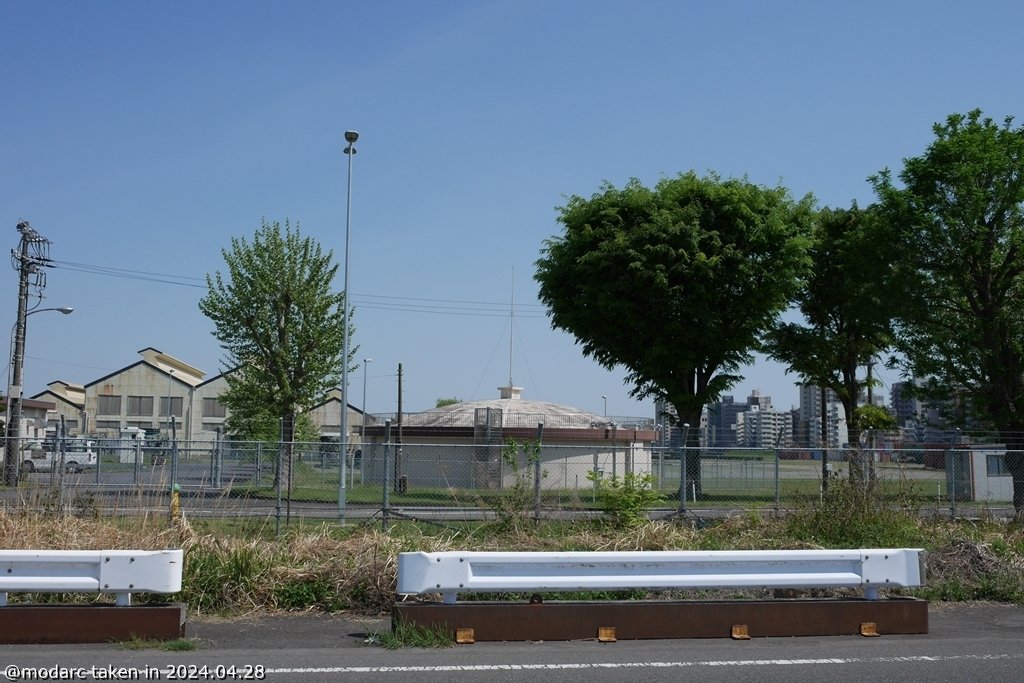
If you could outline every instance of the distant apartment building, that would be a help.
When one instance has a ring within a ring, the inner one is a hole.
[[[743,447],[774,447],[780,440],[789,441],[793,436],[788,412],[784,413],[773,410],[771,397],[755,389],[750,394],[743,403],[737,403],[732,395],[723,396],[721,400],[707,406],[707,437],[704,443],[708,446],[718,448]],[[753,417],[745,417],[755,412],[758,414]]]
[[[738,440],[736,431],[738,422],[738,416],[750,408],[747,403],[736,403],[734,397],[730,395],[725,395],[718,402],[708,405],[707,409],[708,421],[708,430],[706,444],[713,447],[722,448],[734,447],[738,445]]]
[[[916,380],[912,382],[897,382],[893,384],[890,393],[890,401],[893,412],[900,427],[911,427],[917,425],[929,425],[940,428],[944,427],[947,422],[944,412],[953,412],[954,405],[951,400],[944,405],[942,402],[922,400],[913,394],[915,386],[919,388],[924,386],[924,380]]]
[[[924,386],[924,380],[919,379],[912,382],[898,382],[893,384],[890,394],[891,406],[899,427],[903,430],[906,438],[920,442],[929,442],[947,439],[950,432],[958,426],[968,429],[981,429],[979,422],[968,415],[964,402],[954,397],[946,400],[933,400],[917,398],[914,392],[915,386],[919,388]],[[961,416],[960,425],[956,418],[957,414]]]
[[[848,429],[842,404],[834,390],[826,389],[810,384],[803,384],[800,388],[800,396],[798,426],[794,441],[796,445],[807,448],[821,448],[823,443],[822,432],[823,423],[822,414],[822,393],[824,390],[825,406],[824,424],[828,448],[841,448],[846,446],[848,441]]]
[[[779,411],[772,409],[769,401],[768,407],[764,408],[759,405],[750,405],[748,410],[738,414],[736,432],[737,446],[748,448],[773,448],[791,445],[793,441],[791,411]]]

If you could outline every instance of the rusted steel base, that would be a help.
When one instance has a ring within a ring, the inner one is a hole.
[[[160,605],[142,605],[122,607],[111,605],[42,605],[22,604],[0,607],[0,644],[44,644],[95,643],[136,639],[147,640],[171,640],[183,637],[185,632],[185,605],[181,603]]]
[[[859,635],[874,630],[878,635],[928,633],[928,603],[922,600],[894,598],[871,601],[856,599],[823,599],[648,602],[638,601],[521,603],[467,602],[450,605],[439,603],[396,603],[392,613],[392,624],[403,622],[422,627],[450,629],[453,635],[460,629],[471,629],[472,641],[570,640],[598,638],[600,629],[614,628],[614,639],[729,638],[740,632],[751,637],[792,636]]]

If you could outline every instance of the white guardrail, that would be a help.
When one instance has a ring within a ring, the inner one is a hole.
[[[877,600],[879,588],[922,586],[925,578],[923,549],[861,549],[851,550],[658,551],[616,552],[408,552],[399,554],[397,592],[401,595],[440,593],[445,603],[454,605],[459,592],[553,592],[634,589],[789,588],[793,589],[863,587],[865,599]]]
[[[183,550],[176,549],[157,551],[110,550],[0,550],[0,615],[7,604],[8,593],[63,592],[98,592],[114,594],[117,606],[129,606],[132,592],[174,593],[181,590],[183,559]]]

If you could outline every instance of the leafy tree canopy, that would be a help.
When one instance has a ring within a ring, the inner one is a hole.
[[[895,429],[898,425],[895,417],[891,412],[885,408],[877,405],[866,404],[857,407],[856,412],[856,423],[858,430],[865,430],[869,429],[884,430]]]
[[[282,423],[286,442],[294,436],[295,415],[309,409],[323,398],[332,387],[338,386],[343,342],[343,295],[330,291],[338,266],[332,262],[331,251],[324,253],[313,239],[301,236],[299,228],[263,221],[250,242],[240,238],[231,239],[231,248],[222,251],[228,274],[207,276],[208,294],[199,302],[200,310],[215,323],[215,335],[224,350],[229,388],[220,400],[230,409],[234,424],[252,420],[256,432],[277,431]],[[352,333],[351,316],[346,329]],[[358,349],[351,349],[349,362]]]
[[[436,401],[435,408],[440,408],[448,406],[457,404],[462,402],[462,400],[458,398],[452,397],[450,398],[438,398]]]
[[[931,377],[963,397],[973,413],[1001,431],[1014,454],[1007,454],[1007,465],[1014,479],[1014,502],[1018,512],[1024,511],[1024,462],[1019,449],[1024,448],[1024,281],[1024,130],[1007,117],[1000,125],[977,110],[965,114],[954,114],[933,127],[935,138],[921,156],[906,159],[899,177],[904,187],[897,187],[888,169],[871,178],[889,223],[902,231],[915,279],[907,291],[897,330],[900,351],[905,355],[907,373],[917,377]]]
[[[893,319],[899,298],[901,252],[896,248],[891,227],[879,218],[873,206],[863,211],[855,204],[849,209],[825,209],[818,214],[810,254],[814,267],[793,299],[804,318],[804,323],[779,323],[767,334],[765,349],[769,356],[786,364],[812,384],[832,389],[841,401],[850,430],[850,443],[858,443],[857,402],[864,383],[859,375],[859,370],[892,344]]]
[[[714,173],[702,178],[691,172],[660,180],[652,190],[634,179],[620,189],[606,183],[592,198],[570,197],[558,218],[565,232],[546,241],[534,275],[540,286],[540,297],[549,309],[553,326],[573,334],[585,354],[607,368],[624,365],[633,397],[663,396],[675,406],[680,420],[697,424],[702,407],[739,381],[738,368],[751,360],[761,334],[788,304],[808,266],[807,250],[813,212],[811,196],[795,203],[783,187],[765,188],[741,179],[722,179]]]

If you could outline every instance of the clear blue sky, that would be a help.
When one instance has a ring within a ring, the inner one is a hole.
[[[788,186],[796,197],[812,192],[823,207],[872,202],[867,176],[925,150],[934,121],[978,106],[993,117],[1024,116],[1023,4],[1016,2],[748,2],[492,0],[433,2],[88,2],[0,0],[0,246],[15,248],[19,218],[54,242],[44,306],[75,306],[73,316],[44,313],[29,319],[26,396],[57,379],[85,383],[138,360],[137,351],[150,345],[215,374],[223,357],[198,306],[206,273],[223,268],[221,252],[233,237],[250,237],[263,219],[294,222],[343,259],[347,170],[343,132],[359,130],[353,181],[350,283],[361,358],[373,357],[366,379],[370,412],[395,411],[397,365],[404,364],[405,410],[429,409],[437,397],[489,398],[512,376],[528,398],[556,401],[592,411],[621,415],[651,415],[651,403],[631,400],[621,371],[607,372],[581,355],[571,336],[551,330],[537,299],[532,269],[545,239],[559,232],[555,210],[569,194],[591,195],[605,179],[619,186],[633,176],[647,183],[690,169]],[[784,409],[796,402],[795,377],[764,361],[746,370],[737,398],[758,387]],[[0,312],[13,325],[17,292],[17,274],[7,266],[0,275]],[[363,372],[351,374],[353,404],[361,401]],[[510,355],[509,308],[514,297],[515,313]]]

